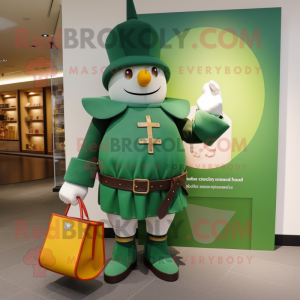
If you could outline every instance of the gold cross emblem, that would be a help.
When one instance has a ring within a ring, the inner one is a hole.
[[[150,116],[146,116],[146,122],[140,122],[137,124],[139,128],[147,128],[147,133],[148,137],[146,138],[140,138],[138,142],[140,144],[148,144],[148,152],[149,154],[153,154],[154,153],[154,149],[153,145],[155,144],[160,145],[161,143],[161,139],[154,139],[153,137],[153,133],[152,128],[159,128],[161,124],[157,123],[153,123],[151,122],[151,118]]]

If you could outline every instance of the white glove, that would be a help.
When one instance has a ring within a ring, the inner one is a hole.
[[[80,197],[83,201],[86,196],[88,192],[88,187],[77,185],[66,181],[62,186],[59,193],[59,197],[64,203],[68,204],[77,205],[78,203],[77,197]]]
[[[221,91],[219,86],[216,82],[211,80],[210,82],[206,83],[203,87],[203,93],[201,97],[197,100],[197,106],[199,110],[205,111],[214,115],[219,116],[222,114],[222,104]]]

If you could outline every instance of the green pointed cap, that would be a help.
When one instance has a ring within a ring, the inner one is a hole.
[[[133,19],[137,19],[137,16],[135,8],[133,1],[134,0],[127,0],[127,20],[135,18]]]
[[[103,73],[102,81],[105,88],[108,90],[109,81],[115,73],[125,68],[130,68],[136,66],[155,66],[159,68],[164,72],[167,82],[168,82],[171,74],[168,65],[160,59],[161,45],[160,38],[155,28],[151,25],[138,19],[134,5],[133,0],[127,0],[127,21],[119,24],[111,30],[106,40],[105,45],[110,63]]]

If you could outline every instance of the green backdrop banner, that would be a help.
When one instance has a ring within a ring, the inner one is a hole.
[[[202,95],[202,86],[212,79],[219,84],[222,93],[224,117],[231,127],[210,148],[203,144],[185,145],[188,175],[187,185],[189,193],[187,210],[176,214],[168,235],[169,246],[179,246],[252,249],[274,250],[277,165],[279,105],[280,51],[281,8],[260,9],[172,13],[139,15],[139,19],[151,23],[160,34],[162,45],[161,59],[169,65],[171,70],[171,78],[168,84],[168,97],[180,98],[189,100],[191,106],[190,119],[194,117],[197,99]],[[145,236],[145,222],[139,222],[139,242],[143,243]]]

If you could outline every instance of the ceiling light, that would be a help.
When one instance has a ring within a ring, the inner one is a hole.
[[[47,34],[42,34],[43,37],[49,37],[49,35]]]
[[[2,59],[1,61],[0,59],[0,62],[7,62],[7,60],[6,59]]]

